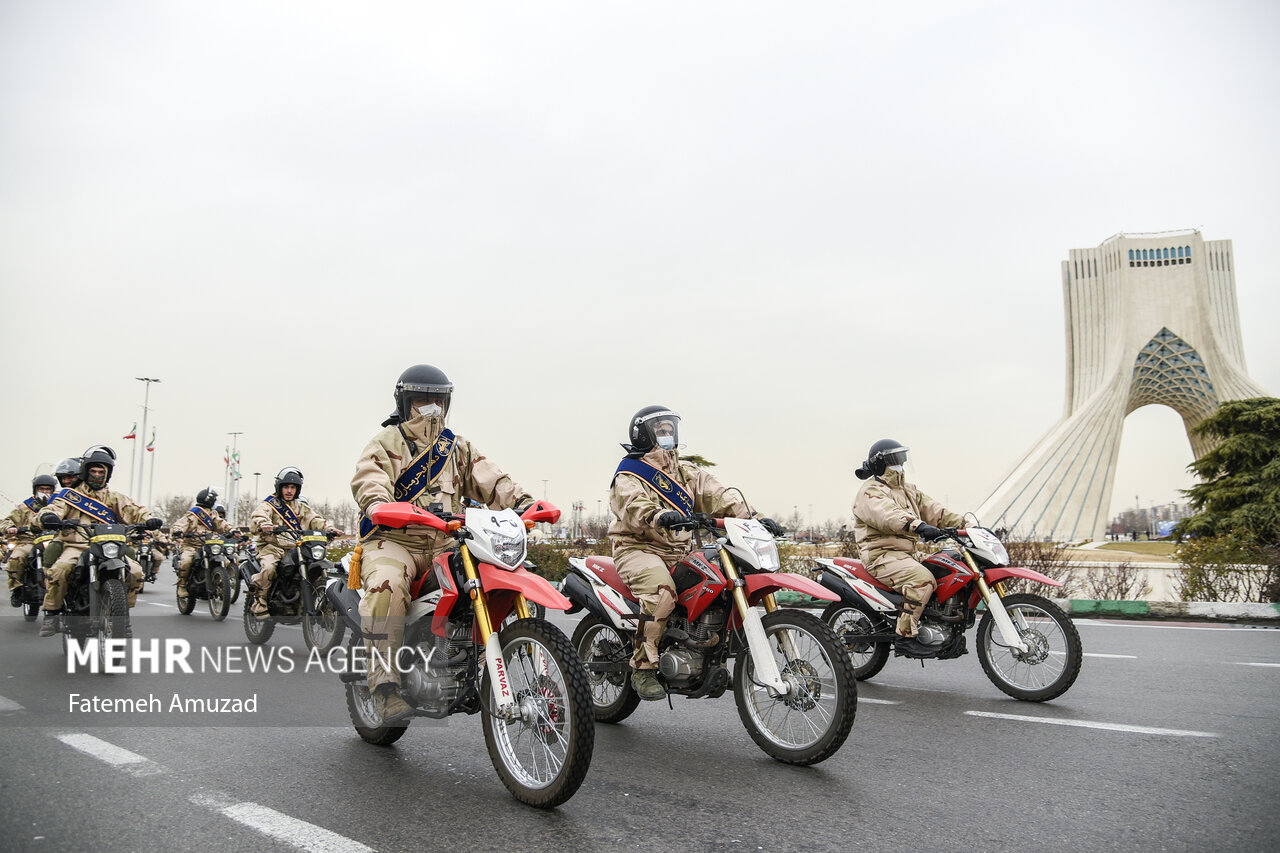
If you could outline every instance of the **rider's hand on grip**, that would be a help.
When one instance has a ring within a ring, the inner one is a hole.
[[[656,526],[675,530],[692,528],[694,525],[692,521],[682,514],[676,511],[667,511],[658,515],[654,520]]]
[[[272,534],[274,530],[274,526],[270,524],[263,524],[260,528],[261,533],[268,535]]]
[[[61,519],[56,513],[48,512],[40,515],[40,524],[47,529],[57,529],[61,524]]]
[[[926,541],[931,542],[946,536],[946,531],[934,526],[922,522],[915,531],[922,541]]]
[[[758,520],[765,529],[774,537],[780,537],[784,535],[785,529],[773,519],[766,517],[760,517]]]
[[[151,530],[159,529],[163,523],[162,519],[157,517],[147,518],[145,525],[146,529]]]

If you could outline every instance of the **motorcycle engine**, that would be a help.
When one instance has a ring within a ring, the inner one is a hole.
[[[470,624],[463,626],[450,625],[450,635],[447,640],[431,635],[418,644],[401,650],[402,686],[410,702],[418,706],[434,709],[444,709],[451,705],[456,699],[462,683],[461,676],[466,669],[471,639]]]
[[[660,673],[670,686],[682,686],[701,676],[705,657],[701,653],[674,646],[665,650],[660,654],[658,668]]]
[[[951,638],[955,632],[955,626],[926,619],[921,619],[916,640],[929,647],[940,646]]]
[[[727,615],[726,611],[713,609],[703,613],[697,620],[692,623],[674,616],[669,623],[667,636],[674,636],[676,640],[659,654],[658,670],[670,686],[680,687],[702,678],[705,660],[705,650],[719,644]]]

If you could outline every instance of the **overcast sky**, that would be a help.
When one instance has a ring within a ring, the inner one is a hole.
[[[222,483],[228,431],[239,435],[246,490],[287,464],[302,468],[312,498],[347,499],[356,456],[389,411],[398,373],[418,361],[440,365],[457,384],[451,425],[532,491],[564,507],[604,500],[629,415],[651,402],[679,410],[685,448],[719,463],[714,473],[766,512],[846,519],[867,446],[888,435],[912,446],[915,482],[957,510],[974,509],[1018,458],[1063,414],[1065,354],[1060,261],[1117,233],[1199,228],[1206,239],[1233,239],[1245,351],[1253,380],[1280,394],[1280,240],[1276,240],[1280,160],[1278,8],[1274,2],[611,3],[49,2],[0,0],[0,334],[4,399],[0,494],[18,500],[35,472],[98,441],[113,444],[124,460],[112,484],[127,489],[131,443],[120,438],[141,415],[144,376],[161,378],[150,395],[158,446],[154,498]],[[1176,498],[1192,455],[1177,414],[1149,406],[1127,419],[1112,510]]]

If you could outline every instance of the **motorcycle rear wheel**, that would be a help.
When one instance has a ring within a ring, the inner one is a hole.
[[[813,615],[794,610],[780,609],[763,616],[763,627],[780,674],[793,687],[787,695],[775,699],[753,680],[755,669],[750,649],[745,647],[737,658],[734,676],[734,690],[740,717],[754,742],[774,759],[790,764],[811,765],[830,757],[843,745],[854,722],[857,703],[857,683],[848,654],[830,626]],[[798,656],[789,660],[779,644],[784,636],[789,637]]]
[[[343,638],[346,626],[325,593],[325,586],[321,583],[315,595],[315,616],[304,612],[302,626],[304,640],[308,648],[324,655],[339,645]]]
[[[594,720],[589,683],[583,665],[568,638],[559,629],[545,620],[530,618],[510,624],[499,633],[501,652],[519,715],[510,721],[494,716],[492,688],[488,684],[487,668],[479,686],[483,698],[482,725],[491,761],[507,789],[519,801],[538,808],[553,808],[570,799],[580,786],[589,768],[594,744]]]
[[[175,589],[175,593],[178,612],[182,615],[188,615],[192,613],[194,609],[196,601],[195,595],[188,581],[186,591],[188,595],[184,598],[177,595],[177,591],[181,590],[183,582],[179,580],[179,585]]]
[[[251,644],[260,645],[268,641],[274,632],[275,624],[271,619],[261,622],[256,619],[252,611],[252,595],[246,594],[245,604],[243,608],[243,621],[246,637]]]
[[[233,567],[231,575],[231,591],[230,603],[233,604],[238,600],[241,590],[241,576],[238,567]]]
[[[230,581],[227,574],[228,569],[224,566],[213,570],[213,574],[210,595],[208,599],[208,606],[210,614],[215,621],[223,621],[226,617],[231,606],[230,589]]]
[[[890,642],[869,643],[859,640],[859,635],[868,635],[888,630],[883,618],[877,616],[867,608],[838,601],[830,604],[823,612],[822,618],[834,631],[849,655],[856,679],[860,681],[870,679],[881,671],[889,658]]]
[[[364,741],[377,746],[390,746],[403,736],[412,718],[407,719],[394,725],[384,725],[381,716],[377,710],[372,693],[365,679],[345,683],[346,700],[352,724],[359,735]],[[354,661],[357,655],[356,650],[363,647],[363,640],[353,635],[348,644],[348,660]]]
[[[631,657],[630,640],[624,640],[613,626],[604,622],[598,616],[588,615],[579,622],[571,640],[584,666],[595,665],[626,666],[626,671],[621,673],[586,671],[596,720],[603,723],[617,723],[625,719],[635,711],[641,700],[631,684],[629,661]]]
[[[1069,616],[1051,601],[1038,595],[1021,593],[1005,596],[1002,601],[1021,637],[1031,650],[1025,653],[1005,645],[989,611],[980,622],[977,635],[978,658],[985,673],[1002,692],[1019,700],[1040,702],[1056,698],[1072,686],[1080,671],[1083,653],[1079,634]]]

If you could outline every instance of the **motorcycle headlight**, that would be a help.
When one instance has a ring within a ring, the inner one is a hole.
[[[327,551],[325,546],[319,544],[311,546],[310,551],[311,559],[316,560],[321,560],[325,559]]]
[[[102,553],[105,558],[112,559],[118,558],[121,554],[121,544],[114,542],[104,543],[101,547]]]
[[[518,536],[507,536],[492,531],[490,540],[496,557],[507,567],[517,567],[521,565],[525,556],[525,538],[522,531]]]
[[[749,538],[745,540],[757,556],[762,571],[771,572],[780,570],[780,558],[775,541],[771,537],[766,539]]]
[[[209,548],[210,554],[216,556],[221,555],[223,551],[223,545],[214,544],[216,545],[210,545]]]

